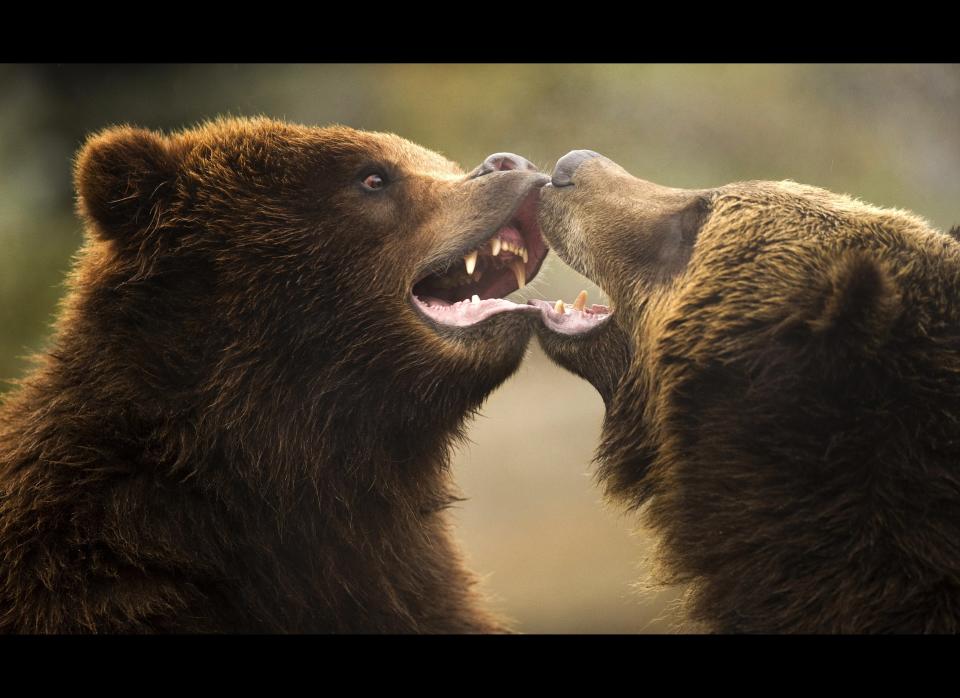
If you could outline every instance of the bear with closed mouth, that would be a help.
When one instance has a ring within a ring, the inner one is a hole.
[[[910,212],[879,208],[846,196],[791,182],[744,182],[703,190],[673,189],[634,177],[611,160],[592,151],[573,151],[558,161],[550,184],[542,190],[539,220],[544,235],[558,255],[609,293],[610,306],[588,305],[582,295],[573,304],[534,302],[541,311],[540,342],[553,360],[595,384],[607,410],[597,456],[599,479],[611,497],[640,514],[658,542],[656,573],[662,582],[686,585],[686,626],[717,632],[960,632],[960,304],[960,243]]]
[[[0,626],[6,632],[487,632],[506,627],[485,609],[453,539],[445,510],[454,500],[447,454],[487,395],[518,368],[536,320],[536,309],[501,299],[535,276],[547,252],[534,218],[537,192],[548,179],[520,156],[499,152],[468,173],[446,158],[394,135],[334,127],[308,127],[261,119],[221,119],[168,135],[127,126],[109,128],[87,140],[76,160],[75,181],[86,237],[68,282],[51,345],[0,408]]]

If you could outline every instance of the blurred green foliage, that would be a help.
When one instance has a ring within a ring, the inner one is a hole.
[[[179,129],[218,115],[264,115],[310,124],[340,123],[359,128],[394,132],[444,154],[469,170],[491,152],[514,151],[549,171],[557,158],[574,148],[590,148],[609,156],[637,176],[675,187],[708,187],[744,179],[791,179],[851,194],[875,204],[912,209],[943,229],[960,221],[960,66],[940,65],[203,65],[0,65],[0,393],[27,368],[23,356],[43,349],[73,254],[82,242],[82,228],[73,213],[72,158],[88,133],[123,122],[156,129]],[[458,512],[459,532],[479,571],[497,571],[487,586],[525,631],[629,631],[662,629],[663,597],[641,608],[627,594],[644,542],[627,538],[628,523],[596,505],[601,497],[584,475],[600,426],[603,406],[588,385],[552,367],[535,348],[521,372],[491,399],[486,414],[470,431],[478,445],[461,453],[456,464],[458,480],[475,499]],[[582,287],[596,300],[600,290],[553,258],[525,294],[571,300]]]

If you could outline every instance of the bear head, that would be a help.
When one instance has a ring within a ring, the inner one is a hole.
[[[910,212],[877,208],[846,196],[791,182],[746,182],[702,190],[673,189],[634,177],[617,164],[593,151],[573,151],[556,163],[552,183],[542,190],[539,220],[549,244],[565,261],[600,285],[611,298],[611,307],[539,303],[543,321],[538,335],[547,353],[593,383],[608,406],[598,456],[600,478],[612,496],[644,512],[645,521],[659,534],[662,580],[690,583],[692,618],[726,631],[922,630],[959,628],[960,533],[960,313],[960,244]]]
[[[150,412],[181,415],[213,440],[233,431],[245,448],[279,454],[298,445],[335,457],[358,452],[358,434],[371,458],[386,450],[394,463],[429,459],[451,434],[458,434],[464,417],[519,366],[532,328],[532,308],[500,299],[534,276],[547,253],[536,224],[534,206],[538,190],[548,179],[521,157],[499,152],[469,173],[436,153],[391,134],[363,132],[344,127],[305,127],[262,119],[222,119],[170,135],[129,127],[110,128],[89,139],[75,163],[79,208],[91,234],[73,282],[80,293],[68,300],[68,326],[83,335],[86,356],[109,355],[128,370],[103,381],[119,403]],[[310,462],[309,453],[294,453],[294,462]]]

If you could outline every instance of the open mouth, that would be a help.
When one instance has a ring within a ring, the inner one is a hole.
[[[570,335],[578,335],[587,333],[599,327],[613,313],[608,306],[597,304],[587,305],[588,294],[585,290],[580,292],[573,304],[568,304],[561,300],[552,303],[541,300],[528,300],[529,305],[540,309],[543,322],[548,329],[561,334]]]
[[[527,196],[505,224],[460,254],[447,260],[442,268],[421,278],[413,285],[412,294],[415,307],[426,316],[442,325],[469,326],[501,312],[530,312],[530,305],[515,303],[503,297],[524,286],[536,276],[547,254],[548,248],[541,234],[536,217],[536,208],[539,192],[535,188]]]

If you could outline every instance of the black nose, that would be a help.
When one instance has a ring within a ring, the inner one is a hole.
[[[580,165],[587,160],[596,157],[602,157],[600,154],[590,150],[573,150],[558,160],[554,169],[551,182],[556,187],[570,186],[574,184],[572,178],[575,172]]]
[[[507,152],[503,152],[493,154],[487,157],[476,172],[475,176],[479,176],[498,171],[519,170],[538,171],[536,166],[526,159],[521,156]]]

